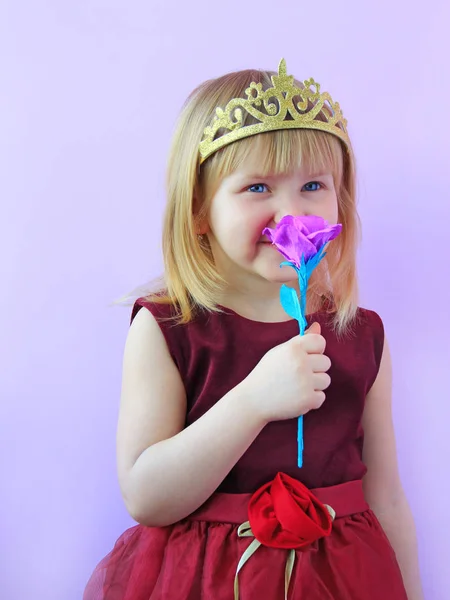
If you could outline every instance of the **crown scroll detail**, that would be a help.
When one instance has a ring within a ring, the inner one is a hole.
[[[303,81],[302,88],[295,86],[293,75],[287,75],[286,63],[283,58],[279,65],[278,74],[271,77],[273,87],[263,90],[261,83],[252,82],[245,92],[248,98],[235,98],[229,101],[225,108],[218,107],[211,125],[205,128],[199,148],[201,163],[218,150],[235,141],[260,133],[285,129],[313,129],[328,132],[340,138],[350,148],[350,142],[347,131],[347,121],[343,116],[339,103],[333,101],[329,93],[320,91],[320,85],[313,78]],[[257,123],[245,124],[244,112],[254,117]]]

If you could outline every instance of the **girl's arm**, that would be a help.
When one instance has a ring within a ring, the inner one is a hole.
[[[117,434],[117,462],[119,482],[127,510],[136,521],[149,526],[165,526],[188,516],[208,499],[257,436],[266,423],[251,409],[243,393],[243,386],[239,385],[222,398],[206,414],[185,429],[186,407],[185,390],[178,371],[174,364],[159,326],[149,311],[140,309],[129,330],[124,353],[121,402]]]
[[[367,396],[363,420],[365,435],[363,458],[368,470],[363,483],[367,501],[375,513],[387,535],[396,554],[409,600],[423,600],[423,596],[419,568],[415,527],[412,515],[401,484],[398,469],[396,446],[392,417],[392,370],[389,348],[386,339],[379,372],[375,383]]]

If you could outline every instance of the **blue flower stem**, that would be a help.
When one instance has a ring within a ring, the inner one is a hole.
[[[309,280],[313,271],[326,255],[325,250],[323,245],[312,258],[311,256],[306,263],[304,255],[301,256],[300,264],[291,260],[283,261],[279,267],[289,266],[295,269],[298,277],[300,296],[300,300],[292,289],[282,284],[280,294],[281,302],[285,310],[291,317],[296,318],[299,324],[300,335],[303,336],[307,327],[306,312],[306,299]],[[298,418],[298,432],[297,436],[298,452],[298,466],[300,469],[303,465],[303,452],[304,448],[303,433],[303,415]],[[294,302],[292,298],[292,292],[296,298]]]
[[[309,279],[304,261],[302,256],[301,266],[298,270],[298,277],[300,293],[300,308],[301,312],[299,320],[300,334],[302,337],[305,332],[307,324],[306,317],[306,296]],[[298,455],[298,467],[302,469],[303,463],[303,453],[304,449],[303,430],[303,415],[298,417],[298,431],[297,435]]]

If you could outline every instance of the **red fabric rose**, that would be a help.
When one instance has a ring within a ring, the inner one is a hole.
[[[250,525],[255,538],[263,545],[276,548],[293,549],[304,549],[316,540],[329,535],[332,529],[332,519],[325,505],[320,502],[302,483],[283,473],[278,473],[275,479],[257,490],[250,500],[248,512]]]

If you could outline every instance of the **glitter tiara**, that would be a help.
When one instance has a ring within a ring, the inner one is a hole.
[[[320,85],[311,78],[303,82],[303,88],[296,87],[293,75],[287,75],[286,63],[283,58],[279,63],[278,74],[271,77],[273,87],[263,91],[261,83],[252,82],[245,92],[248,98],[235,98],[229,101],[225,108],[217,107],[212,124],[205,128],[199,148],[200,164],[217,151],[227,145],[241,139],[264,132],[288,129],[312,129],[330,133],[341,139],[350,149],[350,142],[347,130],[347,121],[343,116],[339,103],[333,102],[329,93],[320,91]],[[244,111],[255,118],[258,122],[244,126]]]

